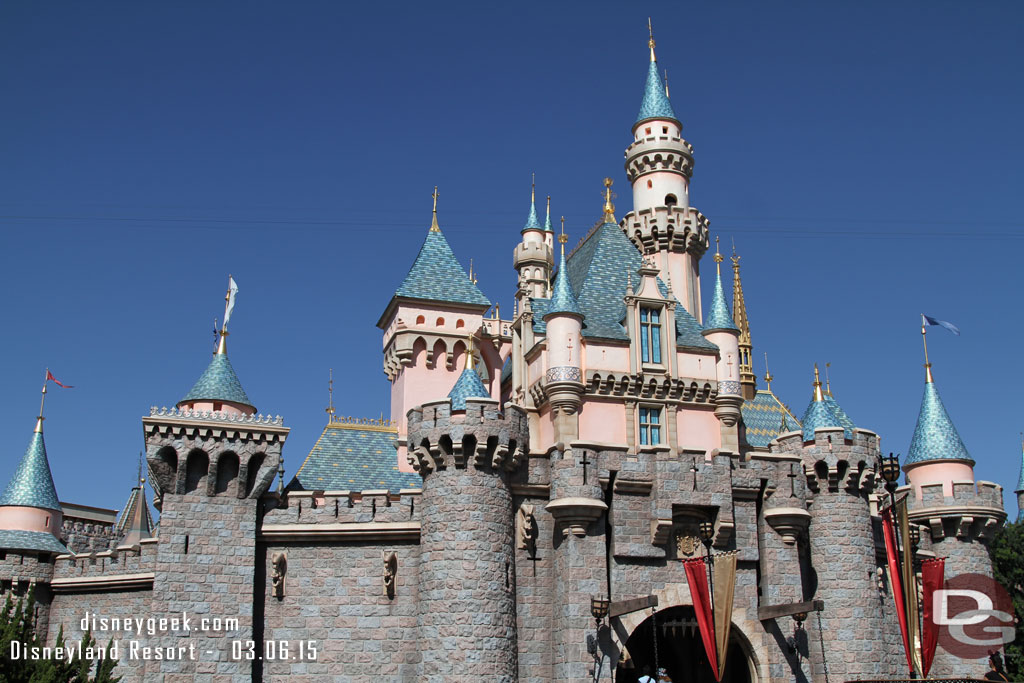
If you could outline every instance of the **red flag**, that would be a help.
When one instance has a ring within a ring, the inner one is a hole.
[[[928,675],[936,649],[939,631],[939,626],[934,622],[933,601],[934,592],[942,588],[944,584],[944,559],[927,559],[922,562],[923,606],[922,666],[924,676]]]
[[[895,534],[891,508],[887,508],[882,511],[881,516],[888,563],[889,575],[908,664],[910,671],[914,672],[914,667],[910,647],[907,619],[901,579],[901,573],[897,557]]]
[[[46,381],[52,381],[59,386],[63,388],[74,388],[73,385],[66,385],[57,380],[49,370],[47,370]]]
[[[695,558],[683,562],[701,636],[716,681],[720,680],[715,634],[713,624],[712,609],[707,580],[707,573],[705,558]]]

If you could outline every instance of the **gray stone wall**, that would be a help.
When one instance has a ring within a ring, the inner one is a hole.
[[[533,505],[537,536],[535,551],[517,547],[515,552],[517,636],[519,655],[519,681],[552,681],[552,651],[551,647],[554,587],[554,553],[550,541],[555,531],[554,519],[544,508],[547,498],[527,498],[515,500],[516,510],[524,503]]]
[[[417,682],[419,639],[418,614],[419,592],[419,546],[414,542],[390,542],[273,543],[260,547],[262,598],[265,603],[262,640],[262,650],[288,642],[289,660],[263,661],[262,668],[263,680],[316,681],[355,683],[378,681]],[[271,558],[278,552],[286,553],[287,563],[284,595],[281,599],[273,596],[271,581],[262,579],[272,575]],[[390,598],[384,592],[382,553],[395,552],[399,561],[394,599]],[[305,657],[299,659],[300,641]]]
[[[36,633],[44,634],[47,632],[50,616],[51,593],[48,585],[54,571],[52,556],[48,554],[39,555],[33,552],[8,550],[0,552],[0,601],[5,601],[10,594],[15,601],[26,596],[34,588]]]

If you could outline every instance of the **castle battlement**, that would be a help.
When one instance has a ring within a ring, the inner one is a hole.
[[[96,577],[135,574],[153,571],[156,563],[159,539],[143,539],[136,545],[118,547],[104,551],[75,554],[58,555],[54,563],[53,574],[54,580],[84,577]]]
[[[421,495],[420,489],[404,489],[395,494],[383,489],[379,490],[349,491],[291,491],[284,495],[279,506],[266,512],[263,519],[264,525],[343,524],[376,524],[396,522],[419,522],[418,506]]]
[[[444,399],[425,403],[407,412],[409,461],[421,475],[426,476],[429,472],[439,469],[464,466],[471,456],[471,462],[479,466],[503,467],[511,472],[526,458],[526,450],[529,446],[529,431],[525,410],[511,403],[505,404],[504,413],[499,411],[499,402],[493,398],[465,398],[466,410],[452,410],[452,399]]]
[[[699,258],[709,246],[708,238],[709,220],[697,209],[687,206],[657,206],[627,213],[621,221],[620,225],[633,242],[645,253],[656,251],[660,248],[680,252],[686,251]]]

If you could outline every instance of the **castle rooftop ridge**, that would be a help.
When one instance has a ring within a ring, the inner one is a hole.
[[[283,426],[283,418],[279,415],[274,416],[259,414],[246,415],[238,414],[230,414],[218,411],[204,411],[151,406],[149,418],[164,417],[179,420],[200,422],[213,421],[234,424]]]

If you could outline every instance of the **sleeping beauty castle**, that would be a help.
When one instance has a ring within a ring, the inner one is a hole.
[[[662,668],[671,681],[789,682],[905,679],[912,666],[938,677],[981,677],[988,661],[949,651],[920,632],[913,555],[926,578],[939,557],[947,576],[993,573],[987,543],[1006,518],[1000,486],[973,478],[974,461],[945,409],[928,363],[918,424],[900,471],[881,453],[879,436],[844,410],[828,381],[808,372],[808,404],[794,413],[757,373],[737,254],[722,254],[707,218],[690,203],[694,153],[660,76],[652,35],[640,107],[625,152],[625,178],[632,187],[633,209],[617,217],[609,178],[593,226],[572,250],[548,208],[543,222],[532,198],[521,231],[509,226],[515,304],[498,309],[464,268],[444,232],[436,201],[421,249],[380,314],[383,370],[392,389],[389,419],[329,418],[311,452],[284,456],[288,430],[269,397],[258,411],[229,359],[226,323],[211,362],[173,408],[153,408],[142,419],[146,466],[121,513],[60,503],[48,465],[72,454],[46,452],[41,415],[20,465],[0,498],[0,589],[18,596],[34,590],[37,631],[76,643],[88,627],[100,642],[116,642],[123,681],[633,681]],[[153,388],[153,403],[173,402],[195,379],[183,377],[180,385]],[[155,618],[157,628],[136,630],[124,621]],[[904,511],[901,524],[887,525],[891,508]],[[150,518],[146,481],[160,521]]]

